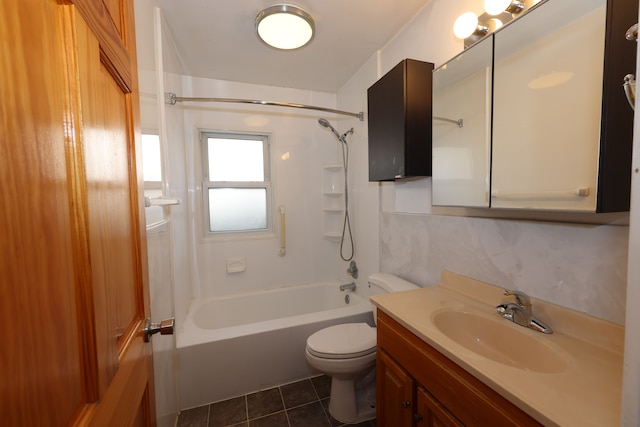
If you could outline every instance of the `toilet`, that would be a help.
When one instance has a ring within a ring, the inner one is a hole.
[[[333,418],[344,423],[357,423],[375,417],[375,371],[376,349],[376,328],[363,322],[334,325],[316,332],[308,337],[306,348],[306,358],[309,365],[316,370],[332,377],[329,411]],[[417,289],[417,286],[398,277],[387,273],[375,273],[368,278],[369,296],[387,293]],[[373,307],[374,321],[377,321],[375,307]]]

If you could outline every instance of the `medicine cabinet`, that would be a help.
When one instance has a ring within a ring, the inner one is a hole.
[[[625,40],[626,29],[637,21],[638,3],[621,0],[565,0],[543,2],[493,34],[493,69],[490,132],[490,169],[485,181],[490,175],[490,208],[588,212],[607,212],[626,211],[629,207],[633,112],[627,105],[622,87],[624,76],[635,69],[635,44]],[[461,191],[461,198],[453,201],[436,197],[453,184],[445,179],[447,173],[434,173],[433,189],[434,205],[475,206],[486,191],[483,181],[477,182],[472,197]],[[469,140],[462,131],[460,137],[450,136],[457,129],[451,129],[444,137],[434,131],[434,147],[451,146]],[[447,106],[436,93],[441,91],[434,76],[434,111],[439,114]],[[469,164],[469,154],[451,156],[447,161],[457,165],[458,170]],[[481,41],[460,55],[471,57],[472,50],[488,50]],[[487,73],[487,63],[468,61],[475,64],[475,73]],[[466,127],[474,114],[465,110],[460,113]],[[469,100],[478,95],[472,91],[468,101],[460,101],[459,108],[466,108]],[[487,130],[477,126],[479,134],[474,137],[479,141]],[[434,148],[434,171],[438,171],[436,152]],[[486,109],[480,109],[474,115],[486,115]],[[474,98],[473,105],[482,103]]]
[[[432,72],[434,64],[406,58],[387,73],[368,89],[368,117],[369,181],[388,181],[415,176],[431,176],[431,119]]]

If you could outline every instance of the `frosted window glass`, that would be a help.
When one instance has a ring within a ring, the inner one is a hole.
[[[210,223],[209,228],[211,232],[221,232],[251,230],[263,230],[267,228],[267,191],[263,188],[209,188],[209,213]]]
[[[145,182],[162,181],[160,142],[158,135],[146,134],[142,134],[142,144],[143,166],[143,178]]]
[[[239,182],[264,181],[265,177],[263,152],[263,140],[226,139],[220,138],[208,138],[208,160],[209,170],[208,172],[210,181],[234,181]]]

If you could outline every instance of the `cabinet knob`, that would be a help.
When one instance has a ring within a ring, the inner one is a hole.
[[[421,414],[417,413],[415,414],[414,415],[414,421],[417,423],[421,422],[423,420],[423,416]]]
[[[406,401],[402,402],[402,404],[403,408],[407,408],[411,407],[411,402],[407,401]]]

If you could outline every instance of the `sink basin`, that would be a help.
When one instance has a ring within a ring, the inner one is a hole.
[[[493,319],[473,313],[458,311],[443,311],[433,315],[433,321],[437,328],[449,338],[472,352],[499,363],[534,372],[547,373],[558,373],[566,369],[568,365],[567,359],[560,350],[556,350],[543,341],[549,337],[543,335],[535,337],[536,332],[527,330],[520,326],[514,325],[505,320],[499,318]]]

